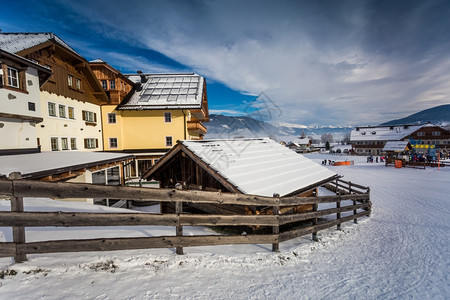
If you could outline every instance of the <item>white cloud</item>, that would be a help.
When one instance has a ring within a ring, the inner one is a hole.
[[[379,25],[380,18],[389,18],[391,7],[373,7],[370,3],[349,1],[304,3],[295,1],[156,1],[129,3],[96,1],[76,4],[67,2],[76,11],[106,28],[110,29],[123,40],[132,40],[164,54],[215,81],[219,81],[236,90],[255,95],[263,91],[269,94],[283,112],[281,119],[296,123],[338,124],[348,122],[352,124],[370,123],[377,124],[394,117],[403,117],[405,111],[418,111],[436,105],[449,103],[450,81],[449,51],[431,51],[436,45],[428,44],[428,49],[420,44],[420,39],[427,39],[426,34],[422,34],[424,20],[411,19],[405,4],[404,14],[393,14],[392,18]],[[145,64],[145,59],[131,58],[129,62],[124,56],[116,55],[117,63]],[[422,9],[432,9],[428,6],[416,8],[414,16]],[[377,33],[378,28],[384,29],[383,36]],[[147,66],[156,70],[162,66]],[[421,53],[423,62],[416,60]],[[429,20],[433,25],[440,20]],[[403,27],[397,26],[400,21],[404,23]]]

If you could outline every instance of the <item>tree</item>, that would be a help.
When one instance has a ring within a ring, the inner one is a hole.
[[[321,138],[321,142],[324,143],[328,142],[331,143],[333,142],[333,135],[330,133],[326,133],[322,134]]]
[[[327,141],[326,140],[325,146],[326,150],[330,150],[330,143]]]
[[[351,137],[350,133],[347,133],[344,135],[343,142],[348,145],[349,143],[350,145],[350,137]]]
[[[305,138],[306,136],[305,132],[303,129],[301,133],[301,138]]]

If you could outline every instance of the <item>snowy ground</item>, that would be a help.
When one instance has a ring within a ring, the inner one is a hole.
[[[281,253],[271,253],[271,245],[246,245],[185,248],[185,256],[176,256],[173,249],[144,250],[95,253],[74,253],[39,255],[29,255],[29,261],[21,264],[12,264],[11,259],[0,259],[0,275],[15,270],[16,275],[6,275],[0,281],[0,299],[227,299],[443,299],[447,299],[450,294],[449,237],[450,167],[435,169],[403,169],[387,168],[382,164],[367,164],[364,157],[350,157],[314,154],[306,156],[320,163],[323,159],[340,160],[355,160],[355,166],[326,166],[340,174],[345,175],[344,179],[371,187],[371,199],[373,203],[373,212],[370,218],[361,219],[358,224],[344,223],[341,231],[329,229],[319,233],[320,242],[313,242],[310,235],[280,244]],[[101,228],[74,229],[48,228],[27,229],[27,241],[67,238],[130,236],[146,236],[166,234],[174,234],[175,229],[168,227],[123,227],[119,229]],[[44,207],[48,210],[85,211],[98,209],[110,212],[114,209],[79,203],[58,202],[44,199],[25,200],[26,210],[38,210]],[[184,229],[185,234],[211,234],[210,230],[198,226]],[[0,240],[11,241],[10,229],[0,227]],[[9,210],[9,201],[0,201],[0,209]]]

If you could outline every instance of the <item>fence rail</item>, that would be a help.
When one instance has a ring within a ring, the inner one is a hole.
[[[271,244],[274,251],[279,250],[279,243],[293,238],[312,233],[313,239],[317,241],[317,232],[334,226],[338,226],[342,223],[371,215],[370,190],[365,187],[341,180],[335,182],[336,190],[348,192],[330,196],[276,198],[237,194],[197,191],[188,191],[169,189],[154,189],[134,187],[108,186],[74,183],[53,183],[16,179],[0,180],[0,194],[11,197],[11,211],[0,212],[0,227],[13,227],[13,241],[0,243],[0,257],[14,257],[16,262],[25,261],[27,254],[63,252],[102,251],[161,248],[177,248],[177,254],[183,254],[183,247],[237,244]],[[101,197],[136,201],[154,201],[175,203],[177,210],[175,214],[158,214],[137,212],[131,213],[51,212],[24,212],[23,197],[78,198],[94,198]],[[145,226],[172,226],[176,228],[173,236],[142,237],[136,238],[113,238],[25,242],[25,227],[74,227],[97,226]],[[270,206],[272,210],[272,215],[219,215],[183,214],[182,203],[201,203]],[[183,226],[231,226],[272,227],[272,234],[183,236]],[[279,215],[281,207],[312,204],[313,210],[294,214]],[[292,225],[303,221],[311,221],[307,227],[280,231],[280,227]],[[326,216],[336,217],[332,220],[318,220]],[[330,203],[336,203],[336,208],[330,208]],[[341,218],[341,213],[351,213],[347,216]],[[326,205],[325,209],[319,209],[319,204]]]

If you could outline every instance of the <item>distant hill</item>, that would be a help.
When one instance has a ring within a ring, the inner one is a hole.
[[[397,125],[404,124],[425,123],[430,122],[437,125],[446,125],[450,124],[450,104],[438,106],[418,112],[407,117],[401,119],[393,120],[380,125]]]
[[[275,140],[289,142],[298,137],[304,132],[306,136],[310,136],[315,139],[319,139],[323,133],[331,133],[336,140],[341,140],[346,133],[350,133],[351,129],[350,127],[330,127],[326,126],[322,127],[314,126],[307,126],[292,124],[287,125],[283,124],[273,124],[255,119],[247,116],[228,116],[212,114],[210,116],[210,122],[204,123],[208,131],[205,137],[205,139],[247,137],[247,138],[258,137],[271,137]]]

